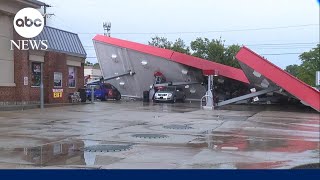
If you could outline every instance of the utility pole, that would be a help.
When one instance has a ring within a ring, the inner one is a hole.
[[[43,62],[41,62],[40,73],[41,73],[40,82],[40,108],[43,109],[44,109],[44,87],[43,76],[44,70],[43,72],[44,67],[43,66]]]
[[[40,67],[41,71],[40,84],[40,108],[43,109],[44,109],[44,83],[43,79],[44,69],[44,64],[42,61],[41,65],[41,69]],[[52,14],[47,14],[46,8],[48,7],[52,7],[49,5],[45,4],[43,5],[44,9],[44,25],[45,27],[47,23],[47,19],[48,15],[51,16],[49,15],[54,15]]]
[[[47,18],[53,15],[55,14],[47,14],[47,7],[53,7],[47,4],[45,4],[43,5],[44,9],[44,26],[48,25],[47,24]]]
[[[109,36],[110,37],[111,23],[112,22],[104,22],[103,25],[104,30],[104,34],[105,36]]]

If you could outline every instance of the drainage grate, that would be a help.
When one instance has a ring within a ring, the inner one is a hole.
[[[123,151],[127,150],[131,148],[131,145],[122,145],[106,144],[99,144],[101,145],[97,145],[89,146],[84,148],[84,151],[91,152],[116,152]]]
[[[78,123],[89,123],[91,121],[78,121]]]
[[[170,129],[177,129],[182,130],[191,129],[193,128],[187,125],[171,124],[173,125],[167,125],[163,126],[163,128]]]
[[[63,132],[65,130],[54,129],[51,129],[47,130],[47,132]]]
[[[30,128],[27,128],[27,130],[42,130],[42,128],[34,127]]]
[[[159,134],[135,134],[133,135],[132,136],[132,137],[141,138],[156,139],[164,138],[168,138],[170,136]]]
[[[214,115],[213,118],[219,120],[224,120],[239,121],[243,121],[247,120],[250,116],[240,116],[224,115]]]

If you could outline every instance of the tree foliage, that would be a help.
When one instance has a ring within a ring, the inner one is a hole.
[[[93,68],[100,69],[100,64],[99,63],[95,63],[94,65],[93,63]]]
[[[208,60],[234,67],[238,68],[240,67],[239,63],[235,59],[235,55],[240,49],[240,45],[232,45],[228,47],[224,47],[224,42],[221,38],[209,40],[208,38],[198,38],[191,43],[189,48],[182,39],[178,38],[174,43],[170,41],[166,38],[157,36],[152,38],[148,45],[150,45],[162,48],[168,49],[197,57]]]
[[[87,61],[85,61],[84,65],[87,66],[93,66],[93,64],[91,62]]]
[[[201,58],[205,59],[219,63],[238,68],[240,67],[239,63],[236,61],[235,57],[236,53],[242,48],[238,45],[233,45],[226,47],[225,48],[224,42],[221,38],[217,39],[214,39],[210,40],[206,38],[197,38],[196,40],[191,42],[191,48],[193,52],[193,54],[191,55]]]
[[[186,54],[190,54],[190,50],[189,48],[182,39],[178,38],[172,45],[170,49],[174,51],[179,52]]]
[[[167,38],[155,36],[156,37],[152,37],[151,42],[149,40],[148,44],[154,46],[161,48],[167,49],[171,49],[172,43],[173,42],[168,41]]]
[[[312,86],[315,86],[315,77],[316,71],[320,71],[320,44],[317,44],[317,46],[309,51],[307,52],[302,53],[299,57],[302,62],[301,65],[291,65],[287,66],[285,70],[291,74],[295,76],[306,83]]]
[[[155,46],[160,48],[169,49],[174,51],[179,52],[186,54],[190,54],[190,50],[189,48],[181,38],[178,38],[174,43],[168,40],[167,38],[161,37],[155,36],[157,37],[153,37],[151,41],[148,42],[149,45]]]
[[[290,65],[286,67],[285,71],[286,71],[292,75],[296,77],[298,76],[299,70],[299,65],[293,64],[295,65]]]
[[[98,63],[94,63],[94,64],[88,61],[85,61],[84,65],[87,66],[92,66],[94,68],[100,69],[100,64]]]

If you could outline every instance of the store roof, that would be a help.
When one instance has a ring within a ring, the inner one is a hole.
[[[84,48],[77,34],[70,32],[51,27],[47,26],[45,26],[42,32],[37,36],[32,39],[37,40],[47,40],[48,42],[48,51],[51,51],[63,53],[74,56],[86,58],[86,53]]]

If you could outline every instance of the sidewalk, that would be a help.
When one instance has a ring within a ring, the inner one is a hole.
[[[14,105],[0,106],[0,111],[9,111],[22,110],[33,109],[40,108],[40,104],[30,104],[28,105]],[[45,104],[44,106],[45,108],[54,107],[68,106],[75,105],[80,105],[91,104],[90,102],[87,102],[83,103],[61,103],[49,104]]]

